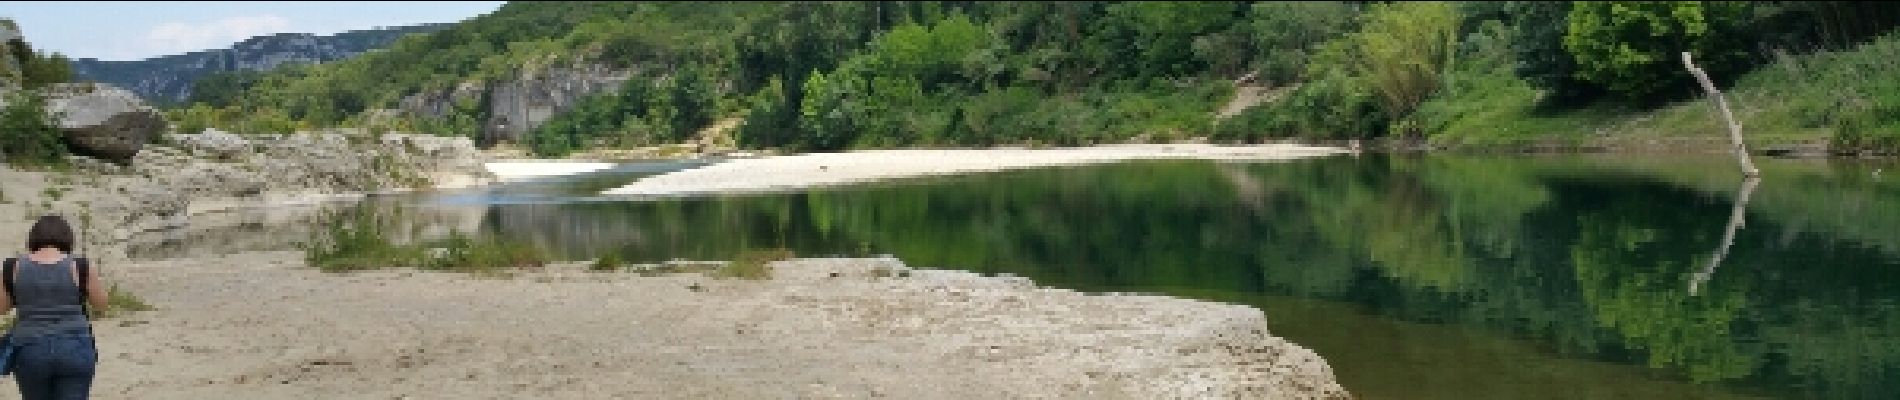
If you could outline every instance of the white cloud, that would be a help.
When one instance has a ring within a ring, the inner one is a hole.
[[[287,18],[270,14],[230,17],[203,23],[168,22],[154,27],[145,33],[135,45],[120,49],[120,59],[137,59],[224,47],[251,37],[291,31],[291,21]]]

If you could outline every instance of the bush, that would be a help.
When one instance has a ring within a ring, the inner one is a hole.
[[[548,256],[539,248],[527,243],[490,238],[474,239],[453,231],[447,239],[424,245],[423,248],[436,249],[438,254],[420,265],[423,269],[471,272],[493,272],[510,268],[527,268],[544,266],[548,261]]]
[[[385,221],[376,214],[360,212],[340,217],[333,215],[328,226],[304,246],[306,262],[326,272],[343,272],[393,267],[418,266],[426,259],[426,254],[421,248],[394,245],[384,230]]]
[[[65,165],[68,151],[54,122],[56,116],[48,114],[44,108],[45,102],[35,91],[23,90],[12,93],[5,108],[0,110],[0,159],[15,165],[50,166]]]
[[[764,249],[743,251],[736,255],[733,260],[717,271],[714,276],[718,278],[763,279],[770,279],[771,272],[768,266],[771,262],[791,259],[795,254],[787,249],[779,248],[777,249]]]
[[[616,271],[624,268],[624,264],[617,252],[608,252],[596,260],[594,263],[590,264],[588,269],[592,271]]]
[[[92,318],[111,318],[121,316],[131,312],[148,311],[155,309],[136,296],[129,292],[121,289],[116,284],[108,287],[108,297],[107,308],[90,310]]]

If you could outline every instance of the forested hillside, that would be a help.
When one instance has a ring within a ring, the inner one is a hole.
[[[626,2],[514,3],[439,32],[402,39],[387,50],[316,67],[293,67],[262,75],[207,78],[200,104],[173,112],[186,130],[215,126],[246,133],[341,125],[480,136],[510,122],[496,112],[495,88],[552,70],[603,66],[623,75],[601,74],[619,87],[549,106],[556,113],[513,140],[547,156],[583,148],[678,142],[723,116],[745,118],[736,135],[744,146],[815,150],[867,147],[1041,143],[1070,144],[1205,137],[1241,142],[1288,137],[1316,139],[1396,137],[1475,143],[1515,137],[1578,137],[1618,130],[1643,131],[1618,122],[1633,118],[1684,124],[1646,129],[1691,135],[1707,114],[1690,117],[1698,94],[1680,65],[1679,52],[1688,51],[1725,86],[1736,86],[1744,117],[1771,120],[1761,137],[1824,138],[1841,147],[1894,147],[1900,136],[1900,67],[1886,55],[1900,38],[1880,37],[1900,21],[1900,5],[1850,2],[873,2],[716,3]],[[1288,87],[1283,99],[1220,121],[1212,116],[1244,76],[1259,86]],[[393,112],[429,93],[452,93],[440,113]]]

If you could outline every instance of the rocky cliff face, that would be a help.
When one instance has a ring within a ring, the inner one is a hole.
[[[478,101],[486,97],[486,111],[489,116],[482,129],[484,138],[519,141],[530,131],[556,114],[571,109],[579,99],[589,95],[616,90],[632,76],[631,71],[614,69],[599,65],[586,65],[577,67],[553,68],[537,71],[524,71],[511,80],[489,84],[474,82],[464,84],[452,89],[414,94],[406,97],[400,102],[401,112],[418,116],[441,117],[448,114],[456,101]]]
[[[256,71],[267,70],[289,63],[318,63],[338,60],[387,46],[406,34],[430,32],[445,28],[450,24],[429,24],[416,26],[349,32],[328,36],[319,36],[302,33],[288,33],[251,38],[227,48],[160,57],[137,61],[106,61],[82,58],[72,61],[76,78],[114,84],[128,89],[147,99],[159,102],[180,102],[190,96],[191,84],[211,73],[245,70]]]

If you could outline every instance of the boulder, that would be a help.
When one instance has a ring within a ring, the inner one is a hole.
[[[48,112],[60,117],[58,124],[68,144],[79,154],[91,156],[123,165],[128,164],[150,138],[166,129],[167,125],[162,116],[130,91],[108,85],[87,83],[83,84],[58,84],[48,87],[44,94]]]

